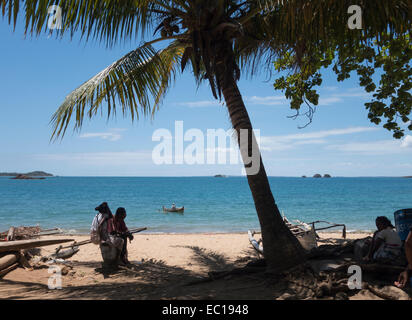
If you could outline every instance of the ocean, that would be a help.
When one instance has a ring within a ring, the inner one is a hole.
[[[96,213],[94,208],[106,200],[114,214],[117,207],[124,207],[127,211],[126,223],[130,227],[147,227],[150,233],[245,232],[249,229],[260,230],[259,225],[251,194],[245,177],[228,177],[224,178],[204,177],[53,177],[42,180],[12,180],[7,177],[0,177],[0,231],[7,230],[10,226],[39,225],[44,229],[57,227],[72,233],[88,233],[92,220]],[[412,179],[400,178],[341,178],[337,177],[316,179],[312,178],[269,177],[271,188],[279,208],[290,220],[298,219],[307,222],[322,220],[346,224],[348,231],[369,231],[375,229],[375,218],[382,215],[387,216],[394,223],[393,214],[395,210],[412,207]],[[161,212],[162,206],[170,207],[173,202],[179,207],[185,206],[184,214]]]

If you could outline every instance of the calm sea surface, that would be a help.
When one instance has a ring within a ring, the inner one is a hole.
[[[102,202],[107,201],[113,213],[120,206],[125,207],[127,211],[126,221],[129,227],[148,227],[148,231],[154,233],[231,232],[244,232],[250,229],[259,229],[258,220],[249,188],[245,177],[212,178],[208,177],[54,177],[43,180],[12,180],[6,177],[0,177],[0,231],[7,230],[9,226],[32,225],[38,224],[43,228],[59,227],[67,231],[81,233],[88,232],[92,220],[95,214],[94,208]],[[289,219],[297,219],[307,222],[322,220],[346,224],[349,230],[371,230],[375,228],[374,222],[375,216],[384,215],[393,220],[393,212],[399,209],[412,207],[412,179],[400,178],[335,178],[327,179],[271,177],[270,182],[277,204]],[[173,201],[178,206],[185,206],[184,215],[173,213],[164,214],[160,210],[163,204],[169,207]]]

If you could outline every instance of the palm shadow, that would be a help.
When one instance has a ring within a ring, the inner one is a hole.
[[[59,290],[50,290],[46,284],[2,279],[2,284],[11,289],[6,296],[0,292],[0,298],[13,299],[85,299],[100,300],[159,299],[215,299],[231,297],[227,285],[239,292],[239,298],[250,299],[256,297],[244,292],[244,286],[256,287],[256,277],[243,276],[241,282],[237,279],[222,279],[211,282],[202,282],[206,279],[204,271],[195,271],[176,266],[168,265],[165,261],[152,259],[142,262],[134,262],[127,268],[121,268],[106,274],[101,271],[101,261],[91,261],[87,262],[75,261],[70,262],[74,270],[94,270],[94,282],[82,284],[82,278],[76,278],[77,283],[72,283]],[[191,250],[193,261],[210,272],[215,272],[231,270],[237,265],[242,264],[249,260],[245,256],[233,261],[227,255],[196,246],[180,246]],[[267,295],[263,290],[259,297],[264,299]],[[101,281],[101,274],[106,281]]]

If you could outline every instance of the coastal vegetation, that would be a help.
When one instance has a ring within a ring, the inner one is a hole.
[[[398,124],[397,119],[407,122],[412,109],[410,60],[412,53],[409,37],[410,17],[408,1],[357,1],[363,8],[363,30],[352,30],[347,27],[348,8],[354,1],[306,1],[302,0],[282,1],[232,1],[214,0],[136,1],[126,0],[121,2],[112,0],[98,1],[85,0],[37,1],[0,0],[0,8],[11,24],[16,24],[18,13],[24,6],[26,32],[33,34],[56,31],[57,36],[79,33],[87,40],[94,38],[110,47],[126,39],[133,40],[136,35],[154,34],[154,38],[147,41],[87,81],[67,96],[52,118],[54,126],[53,138],[62,137],[73,119],[75,129],[81,128],[85,117],[94,118],[104,107],[108,118],[118,110],[135,120],[141,115],[152,116],[159,110],[159,106],[177,74],[190,68],[197,83],[208,82],[213,97],[225,101],[232,125],[237,134],[240,151],[247,171],[250,166],[245,159],[251,154],[254,137],[249,116],[237,84],[242,74],[254,75],[261,70],[289,72],[288,76],[276,79],[274,89],[282,90],[291,101],[291,107],[298,117],[301,104],[309,108],[304,114],[311,121],[319,96],[313,88],[322,82],[319,70],[333,64],[339,80],[345,80],[353,70],[359,75],[361,84],[367,92],[375,92],[373,101],[366,105],[371,122],[378,124],[383,118],[388,120],[384,127],[393,131],[396,138],[402,137],[404,131]],[[302,247],[285,224],[273,196],[262,160],[259,153],[259,171],[255,174],[246,174],[261,227],[263,244],[268,271],[276,272],[303,262],[306,258]],[[62,10],[61,29],[47,31],[48,7],[57,4]],[[377,69],[384,70],[379,89],[371,79]],[[249,143],[245,146],[240,143],[240,130],[247,130]],[[154,48],[161,42],[165,43],[161,49]]]
[[[54,175],[43,171],[34,171],[32,172],[25,173],[7,172],[0,172],[0,176],[17,177],[17,176],[36,177],[51,177]]]

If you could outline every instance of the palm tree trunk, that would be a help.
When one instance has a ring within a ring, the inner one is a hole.
[[[285,224],[281,216],[271,191],[267,175],[261,158],[259,150],[257,146],[258,156],[258,160],[260,164],[257,174],[248,174],[251,165],[245,164],[248,182],[254,201],[261,228],[264,251],[264,255],[267,263],[267,271],[275,273],[301,263],[305,260],[305,255],[304,250],[296,238]],[[237,85],[234,79],[230,81],[224,81],[220,81],[224,98],[227,106],[232,124],[237,133],[239,146],[244,163],[246,163],[248,153],[250,156],[252,149],[252,143],[248,143],[247,149],[240,144],[240,135],[241,129],[247,129],[249,133],[249,142],[256,141],[254,136],[250,119]]]

